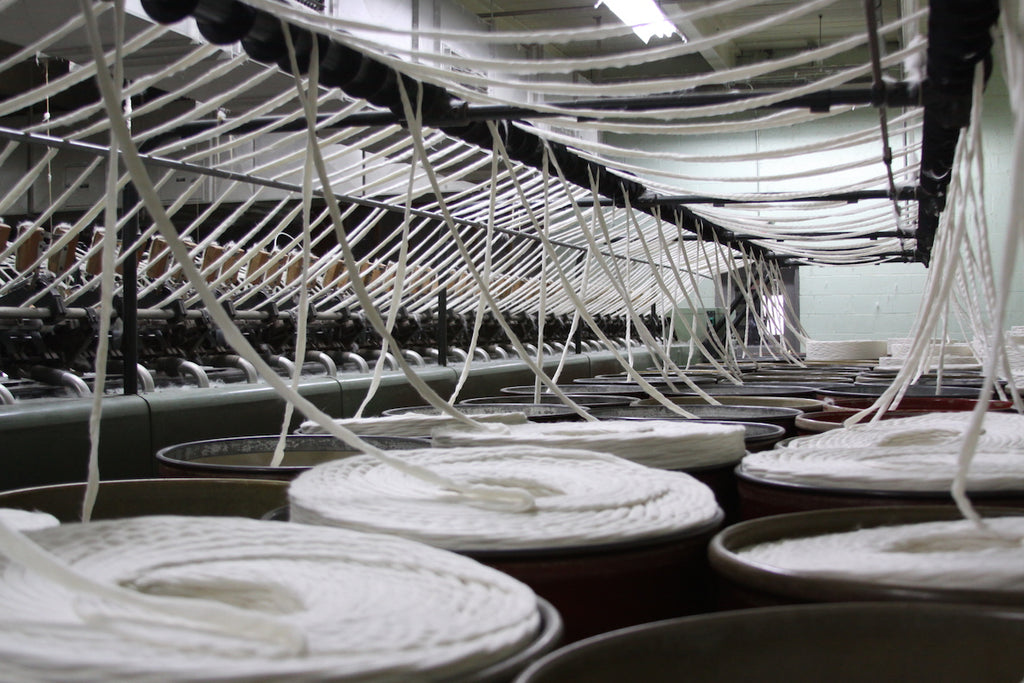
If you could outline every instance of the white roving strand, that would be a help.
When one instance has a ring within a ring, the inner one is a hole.
[[[87,466],[86,489],[83,497],[81,519],[86,522],[90,520],[98,493],[100,476],[98,454],[109,345],[109,335],[113,309],[113,298],[115,282],[115,267],[117,207],[118,193],[111,191],[118,181],[118,145],[115,136],[111,135],[106,177],[105,210],[104,215],[106,228],[102,241],[102,272],[99,325],[95,366],[95,381],[88,425],[90,450]],[[117,2],[115,8],[115,30],[118,36],[115,52],[114,74],[116,83],[123,82],[123,64],[121,46],[123,40],[124,2]],[[126,368],[126,372],[134,372],[135,368]]]
[[[579,448],[611,454],[647,466],[668,469],[680,469],[724,464],[738,461],[745,454],[744,429],[741,425],[725,425],[683,420],[607,420],[594,422],[529,423],[510,426],[501,432],[486,433],[462,429],[457,425],[433,430],[432,441],[436,447],[472,446],[479,447],[512,445],[529,451],[533,447]]]
[[[652,538],[705,528],[719,521],[722,514],[709,487],[686,474],[646,467],[609,455],[585,450],[509,446],[503,447],[406,450],[401,457],[457,481],[474,482],[478,487],[515,485],[532,493],[536,507],[528,514],[467,506],[451,493],[432,487],[363,455],[315,466],[294,480],[288,490],[292,522],[334,525],[360,530],[386,532],[458,551],[574,547],[602,543]]]
[[[146,206],[182,270],[195,287],[211,316],[221,329],[226,339],[239,354],[253,365],[266,382],[309,417],[313,418],[334,436],[390,464],[446,488],[458,488],[453,482],[445,481],[431,472],[417,470],[404,461],[392,457],[386,452],[362,440],[339,425],[334,424],[330,417],[280,379],[243,336],[204,281],[188,255],[186,247],[181,243],[151,183],[118,108],[115,90],[110,78],[103,70],[97,70],[97,82],[106,104],[113,130],[123,148],[123,159]],[[511,506],[520,509],[529,509],[532,503],[521,491],[500,492],[490,488],[485,496],[478,491],[463,491],[470,504]],[[336,200],[332,193],[327,193],[328,204],[345,257],[346,267],[355,272],[354,259],[345,241]],[[436,408],[449,408],[398,355],[397,358],[409,380],[424,397],[437,403]],[[101,44],[99,33],[89,0],[80,0],[80,6],[86,16],[91,49],[98,58]],[[389,336],[382,321],[371,306],[364,309],[369,319],[383,336]],[[312,145],[312,155],[322,181],[326,175],[318,146]],[[361,300],[368,297],[359,280],[355,278],[351,281]],[[453,417],[470,420],[455,411]]]
[[[804,577],[816,577],[863,581],[885,584],[946,589],[1024,591],[1024,547],[1018,542],[1007,542],[1004,538],[1024,538],[1024,517],[987,518],[986,522],[1000,537],[979,534],[975,525],[970,521],[934,522],[881,527],[770,542],[745,548],[738,554],[745,560]]]
[[[466,558],[398,538],[319,527],[231,518],[144,517],[59,527],[32,533],[33,540],[68,566],[102,584],[129,587],[145,598],[221,604],[241,614],[277,621],[303,636],[306,652],[283,652],[245,640],[248,627],[241,621],[235,634],[188,629],[169,619],[163,624],[135,621],[138,612],[102,597],[83,596],[6,560],[1,560],[0,679],[75,682],[122,680],[143,681],[440,680],[504,659],[535,634],[539,622],[535,595],[523,584]]]

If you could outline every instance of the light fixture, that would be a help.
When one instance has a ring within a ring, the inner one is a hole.
[[[598,0],[595,7],[606,6],[625,24],[630,26],[634,32],[647,44],[653,36],[666,37],[678,33],[685,43],[686,39],[670,21],[654,0]]]

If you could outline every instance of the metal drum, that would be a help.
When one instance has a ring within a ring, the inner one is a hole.
[[[620,384],[632,386],[638,386],[637,382],[630,376],[625,374],[615,374],[611,375],[600,375],[590,378],[581,378],[573,381],[577,384],[595,385],[606,384]],[[685,387],[685,382],[681,377],[670,375],[666,376],[659,373],[639,373],[648,383],[658,387],[668,386],[670,382]],[[713,385],[718,383],[720,377],[710,374],[695,374],[686,376],[693,383],[699,385]]]
[[[743,374],[740,379],[745,383],[795,384],[805,386],[823,386],[837,384],[854,384],[854,376],[819,373],[805,373],[773,372],[765,373],[759,372],[755,373]]]
[[[816,392],[818,398],[824,400],[837,397],[846,398],[877,398],[889,388],[889,384],[836,384],[817,387]],[[917,385],[912,385],[907,388],[905,397],[925,397],[971,399],[977,399],[980,392],[978,388],[957,386]]]
[[[908,681],[998,683],[1018,681],[1024,668],[1024,615],[1018,612],[958,605],[864,603],[790,606],[697,616],[620,630],[557,650],[531,666],[516,683],[563,683],[571,680],[592,683],[620,683],[627,680],[648,683],[737,683],[756,680],[768,683],[790,683]]]
[[[469,417],[499,413],[521,413],[525,415],[528,421],[539,422],[573,421],[583,419],[572,409],[564,405],[528,404],[494,404],[459,406],[457,409]],[[384,410],[381,415],[388,416],[395,416],[408,414],[431,415],[438,415],[442,414],[440,410],[431,406],[414,406]]]
[[[969,411],[974,409],[977,403],[977,398],[934,396],[904,396],[898,403],[893,406],[895,410],[910,410],[924,412]],[[854,396],[830,395],[824,399],[824,410],[835,410],[852,409],[859,410],[870,407],[877,400],[877,395],[867,396],[862,395]],[[1002,400],[992,400],[989,405],[988,410],[1007,410],[1012,409],[1012,401]]]
[[[802,434],[813,434],[843,428],[845,420],[859,413],[855,410],[830,410],[797,416],[795,423],[798,431]],[[925,414],[930,411],[894,410],[882,414],[881,419],[891,419],[915,416]]]
[[[277,436],[240,437],[199,441],[179,444],[162,449],[156,454],[158,472],[161,476],[176,477],[243,477],[248,478],[290,480],[307,469],[320,463],[363,453],[330,436],[316,435],[292,435],[286,437],[283,462],[277,468],[270,465],[279,440]],[[429,441],[419,438],[366,436],[361,439],[384,450],[394,450],[429,447]]]
[[[723,383],[707,387],[701,387],[706,393],[717,398],[721,396],[779,396],[805,398],[815,398],[816,389],[805,385],[773,382],[769,383],[744,384],[738,385]],[[681,389],[679,395],[695,395],[696,392]]]
[[[631,405],[637,400],[633,397],[597,394],[567,394],[575,403],[583,407],[605,406],[606,407]],[[503,395],[466,399],[458,402],[458,406],[485,405],[505,405],[509,404],[522,405],[534,405],[538,403],[534,396],[516,395]],[[565,406],[560,398],[552,394],[541,394],[538,398],[539,404]]]
[[[707,559],[708,541],[721,526],[720,518],[710,525],[656,538],[566,549],[469,552],[465,554],[526,583],[540,596],[550,601],[564,618],[566,642],[571,642],[600,633],[637,624],[708,611],[712,607],[710,577]]]
[[[985,604],[1024,609],[1024,591],[957,589],[916,585],[887,584],[861,579],[810,574],[805,572],[784,570],[750,561],[740,554],[743,549],[764,543],[879,527],[938,521],[962,520],[960,512],[952,505],[942,506],[897,506],[824,510],[780,515],[742,522],[728,527],[713,539],[709,548],[710,563],[718,578],[719,608],[728,609],[811,602],[898,601],[904,600]],[[998,511],[982,507],[979,511],[986,517],[1024,514],[1024,509]]]
[[[647,393],[636,385],[627,385],[623,383],[615,384],[558,384],[559,389],[570,395],[589,394],[625,396],[636,398],[646,397]],[[519,385],[501,388],[501,394],[518,395],[533,395],[536,388],[532,385]],[[551,394],[545,388],[542,393]]]
[[[713,405],[705,403],[701,404],[683,406],[684,409],[694,415],[696,419],[720,421],[738,421],[781,425],[789,436],[795,433],[795,418],[803,413],[796,408],[737,405]],[[662,405],[637,405],[626,407],[593,407],[590,414],[601,419],[693,419],[684,417]]]
[[[742,471],[742,465],[736,470],[736,482],[739,498],[739,515],[741,519],[748,520],[793,512],[825,510],[836,508],[893,506],[927,506],[953,503],[948,489],[937,491],[914,491],[828,488],[787,482],[778,482],[751,475]],[[976,504],[992,507],[1011,508],[1024,507],[1024,489],[1015,491],[979,491],[969,492],[970,499]]]
[[[234,516],[260,519],[269,512],[287,503],[287,482],[250,479],[194,479],[147,479],[102,481],[99,486],[97,499],[92,518],[96,520],[151,515]],[[83,500],[86,487],[85,483],[72,483],[19,489],[0,493],[0,506],[50,513],[62,522],[80,521]]]
[[[549,653],[562,642],[563,626],[560,614],[550,603],[542,598],[538,598],[538,611],[541,617],[541,626],[534,638],[519,651],[490,666],[456,679],[457,683],[505,683],[512,680],[529,665]]]
[[[819,411],[825,409],[825,402],[816,399],[780,396],[728,396],[718,395],[714,397],[721,405],[736,405],[796,408],[805,413]],[[701,405],[708,405],[707,401],[698,396],[671,396],[667,398],[673,403],[684,406]],[[633,405],[661,405],[656,399],[650,398],[636,400]]]

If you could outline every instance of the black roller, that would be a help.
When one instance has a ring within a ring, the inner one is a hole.
[[[585,188],[590,189],[591,185],[591,176],[593,176],[593,180],[599,184],[602,178],[605,174],[605,168],[599,164],[586,160],[580,171],[582,184]]]
[[[371,96],[383,87],[388,77],[390,69],[380,62],[367,57],[362,56],[357,72],[354,76],[342,89],[352,97],[365,98]]]
[[[174,23],[186,18],[192,14],[200,0],[142,0],[141,4],[145,12],[155,21],[162,24]]]
[[[422,82],[423,93],[422,104],[422,114],[425,119],[429,120],[443,117],[451,111],[451,103],[452,97],[445,88],[431,83]]]
[[[539,167],[543,156],[543,140],[534,134],[513,124],[509,129],[507,148],[508,153],[511,158],[531,166]]]
[[[423,93],[422,97],[421,112],[422,118],[426,121],[443,117],[451,111],[451,96],[444,88],[430,83],[417,81],[409,76],[403,75],[401,77],[411,103],[415,108],[420,86]],[[396,87],[392,97],[385,96],[384,92],[377,94],[381,101],[369,100],[373,103],[388,107],[397,115],[404,117],[405,113]]]
[[[315,38],[318,44],[320,59],[326,54],[330,46],[330,41],[325,37],[311,32],[305,29],[289,26],[295,52],[296,60],[299,73],[304,75],[308,72],[312,56],[312,50]],[[278,66],[287,73],[291,74],[291,64],[287,51],[278,62]]]
[[[321,53],[321,60],[319,81],[322,86],[327,87],[343,88],[357,76],[363,59],[361,54],[342,44],[331,40],[326,50]]]
[[[484,149],[491,149],[493,146],[493,138],[486,121],[474,121],[466,125],[458,127],[454,126],[442,127],[443,132],[456,137],[466,142],[480,147]],[[502,137],[507,140],[507,131]],[[502,130],[508,131],[507,127]]]
[[[236,0],[200,0],[194,12],[197,28],[206,40],[213,44],[222,45],[234,43],[245,37],[252,29],[254,17],[254,12],[251,8]]]
[[[383,74],[383,78],[374,88],[372,83],[367,83],[368,87],[361,96],[373,105],[403,112],[403,108],[398,85],[400,74],[390,67],[382,65],[385,70]],[[413,86],[407,81],[406,86],[410,98],[415,97]]]
[[[584,187],[589,187],[589,177],[587,173],[588,166],[588,162],[584,159],[564,146],[556,143],[551,146],[556,160],[566,180]]]
[[[254,60],[264,63],[278,63],[282,58],[287,59],[287,49],[280,19],[268,13],[255,9],[252,25],[248,33],[241,41],[243,49]]]

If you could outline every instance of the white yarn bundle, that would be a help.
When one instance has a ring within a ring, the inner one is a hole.
[[[741,425],[728,425],[678,420],[609,420],[594,422],[529,423],[492,431],[468,430],[454,426],[435,430],[431,436],[436,447],[515,445],[521,447],[581,448],[610,454],[652,467],[667,469],[682,469],[726,464],[738,461],[745,454],[744,429]]]
[[[922,358],[916,358],[913,362],[923,364],[923,367],[948,369],[977,369],[981,366],[975,357],[974,349],[969,343],[944,343],[940,340],[932,340]],[[887,340],[887,355],[878,358],[878,368],[902,368],[907,362],[914,348],[914,340],[909,338]]]
[[[235,630],[205,629],[169,615],[70,590],[18,564],[0,558],[0,614],[0,679],[7,681],[130,681],[446,680],[504,659],[534,636],[539,624],[536,599],[529,588],[505,575],[460,556],[401,539],[337,529],[232,518],[146,517],[64,526],[31,533],[32,539],[64,564],[92,580],[162,600],[233,607],[243,618]],[[255,621],[270,619],[295,636],[298,644],[254,640]]]
[[[997,535],[980,534],[976,526],[968,520],[923,523],[878,527],[763,543],[745,548],[738,553],[744,560],[807,577],[850,579],[883,584],[946,589],[1024,591],[1024,547],[1018,539],[1024,538],[1024,517],[986,518],[986,522]]]
[[[960,355],[945,356],[935,353],[917,361],[923,363],[923,367],[934,370],[940,367],[945,370],[978,370],[981,366],[975,359]],[[902,368],[907,362],[906,357],[879,357],[877,368],[888,369]]]
[[[741,472],[754,477],[775,482],[839,489],[937,492],[948,491],[956,476],[958,465],[957,453],[952,450],[932,450],[921,447],[900,449],[870,448],[844,448],[822,451],[807,449],[783,449],[754,453],[746,457],[741,465]],[[967,490],[972,491],[1024,490],[1024,455],[1020,452],[998,452],[978,451],[967,477]]]
[[[402,460],[428,469],[455,481],[528,491],[534,499],[533,510],[509,511],[464,504],[466,499],[386,466],[371,457],[359,456],[314,467],[292,482],[289,492],[292,521],[385,532],[459,551],[568,548],[628,540],[653,538],[714,526],[722,517],[711,489],[686,474],[645,467],[610,455],[581,450],[544,448],[496,447],[407,450],[401,453]]]
[[[794,449],[811,448],[816,449],[842,447],[886,447],[890,448],[915,447],[934,449],[959,449],[960,439],[970,423],[970,414],[965,412],[940,412],[858,424],[809,436],[797,438],[787,442],[785,448]],[[979,437],[978,448],[985,450],[1008,450],[1024,452],[1024,415],[1013,413],[987,412],[984,419],[983,432]]]
[[[47,513],[10,508],[0,508],[0,522],[8,527],[22,532],[33,531],[59,526],[60,522],[56,517]]]
[[[334,420],[336,424],[343,426],[355,434],[362,436],[428,436],[435,429],[464,423],[448,415],[414,414],[410,413],[401,415],[357,418],[345,418]],[[472,419],[477,422],[513,425],[527,423],[526,414],[511,412],[489,414],[474,414]],[[299,434],[327,434],[328,432],[317,422],[309,420],[302,423],[295,431]]]
[[[828,341],[807,339],[806,344],[806,360],[811,361],[874,360],[886,354],[887,343],[883,340],[862,340]]]
[[[784,447],[748,455],[742,461],[739,471],[757,478],[782,483],[790,483],[830,488],[938,492],[948,490],[958,473],[960,447],[970,419],[970,413],[931,413],[923,415],[861,424],[792,440]],[[1005,413],[988,413],[973,462],[967,474],[967,489],[975,491],[1024,490],[1024,415]]]
[[[940,340],[932,340],[931,345],[933,355],[941,352],[941,356],[974,358],[974,353],[970,344],[961,342],[956,344],[951,342],[943,344]],[[912,349],[915,340],[908,338],[887,340],[887,354],[895,358],[907,359]]]

